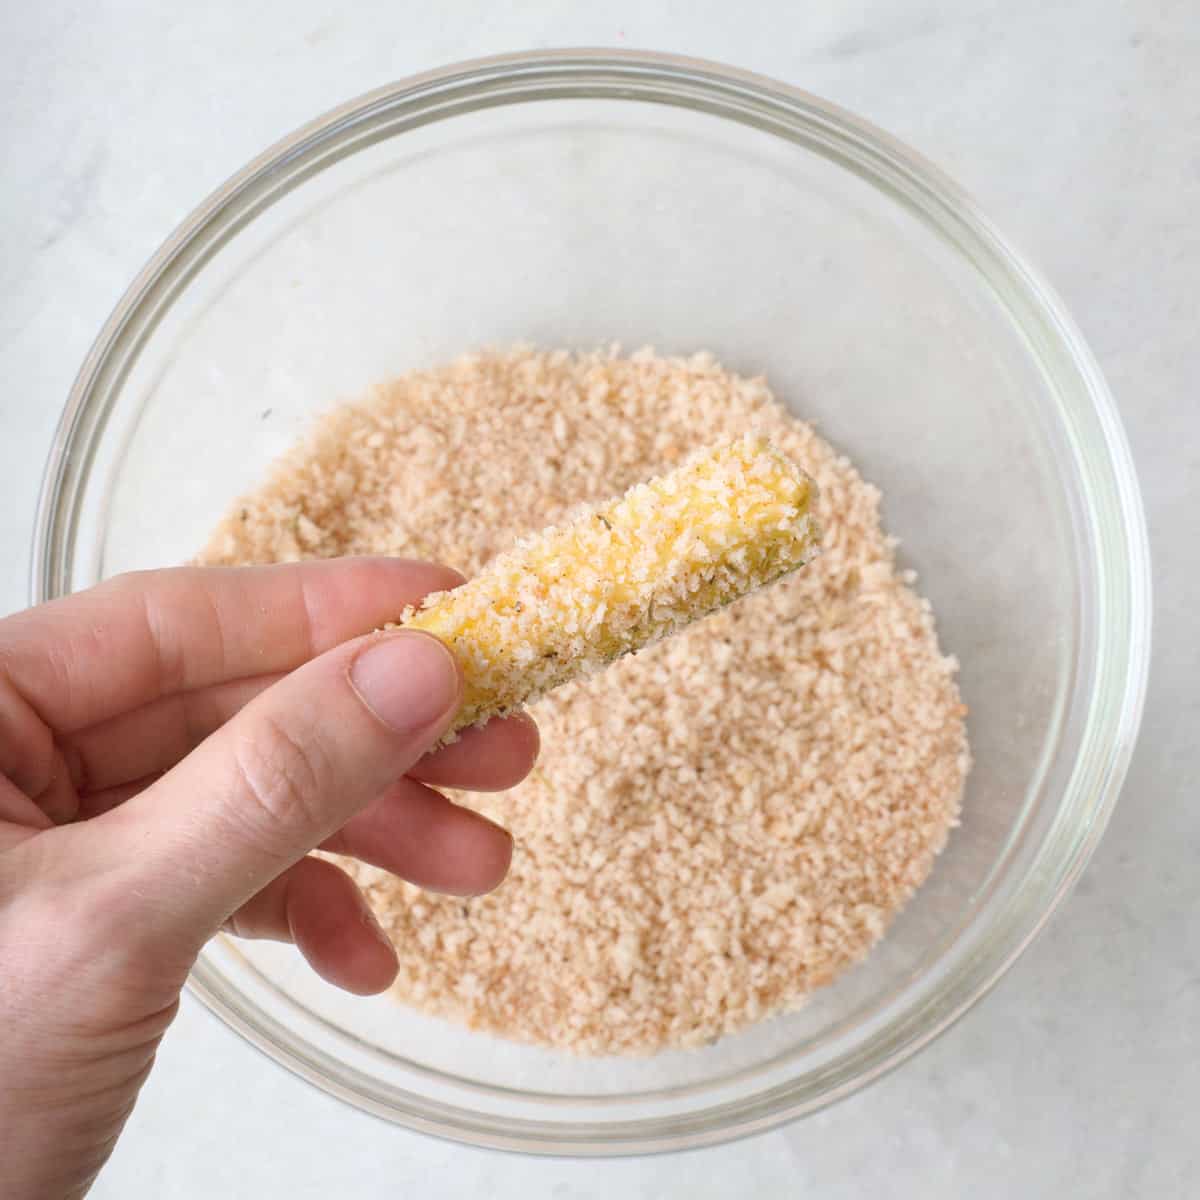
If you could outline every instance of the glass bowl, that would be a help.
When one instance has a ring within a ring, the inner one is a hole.
[[[214,940],[189,984],[203,1003],[280,1063],[347,1101],[407,1126],[481,1145],[545,1153],[620,1154],[709,1144],[806,1114],[891,1069],[943,1030],[997,980],[1058,904],[1097,844],[1125,771],[1139,721],[1149,648],[1149,568],[1143,513],[1124,435],[1097,366],[1058,300],[956,186],[900,144],[829,104],[777,83],[706,63],[646,54],[574,51],[507,56],[422,75],[347,104],[267,151],[204,203],[153,257],[104,327],[75,384],[47,468],[34,548],[33,599],[40,602],[128,569],[179,562],[194,554],[234,494],[254,483],[321,410],[399,372],[490,343],[712,351],[739,373],[765,373],[779,396],[849,455],[884,494],[884,518],[935,607],[944,649],[960,657],[975,761],[960,826],[927,882],[872,955],[801,1009],[701,1049],[640,1059],[576,1059],[463,1031],[381,999],[353,999],[322,984],[287,946]]]

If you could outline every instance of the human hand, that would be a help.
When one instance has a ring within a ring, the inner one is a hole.
[[[537,729],[523,715],[466,731],[454,745],[433,750],[459,704],[460,678],[449,651],[432,637],[411,631],[363,636],[430,591],[455,585],[461,578],[444,568],[402,560],[358,559],[245,569],[180,569],[124,576],[80,594],[0,620],[0,1028],[0,1195],[15,1199],[81,1196],[110,1153],[177,1007],[181,987],[204,942],[217,930],[294,942],[319,975],[353,993],[378,993],[394,979],[397,959],[351,879],[332,863],[306,855],[316,847],[356,856],[430,889],[473,895],[496,887],[508,868],[512,841],[503,830],[427,785],[491,791],[514,785],[537,755]]]

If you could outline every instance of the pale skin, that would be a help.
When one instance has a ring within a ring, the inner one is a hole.
[[[355,994],[380,993],[396,976],[396,957],[348,874],[308,852],[321,847],[370,862],[431,890],[474,895],[493,889],[506,874],[513,846],[506,831],[442,796],[437,787],[485,791],[513,786],[531,769],[538,747],[536,727],[522,715],[468,730],[450,747],[436,748],[456,709],[462,681],[446,648],[425,633],[370,633],[429,591],[457,585],[461,577],[445,568],[403,560],[359,559],[259,568],[165,570],[121,577],[83,593],[0,620],[0,982],[0,1131],[0,1195],[16,1200],[82,1196],[111,1152],[177,1008],[181,987],[202,946],[216,931],[290,941],[324,979]]]

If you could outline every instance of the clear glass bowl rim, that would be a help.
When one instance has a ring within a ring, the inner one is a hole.
[[[123,380],[171,302],[210,258],[261,210],[326,166],[371,143],[425,124],[486,107],[553,99],[605,98],[675,105],[741,122],[821,153],[885,189],[957,247],[1019,321],[1032,352],[1054,369],[1059,418],[1068,433],[1090,546],[1084,581],[1092,590],[1096,626],[1086,728],[1052,828],[1006,903],[934,987],[892,1016],[861,1048],[821,1067],[820,1079],[800,1081],[678,1116],[597,1123],[508,1121],[405,1093],[405,1103],[377,1093],[318,1049],[302,1045],[270,1015],[242,1006],[202,962],[188,983],[193,995],[270,1057],[335,1096],[405,1126],[467,1143],[532,1153],[601,1156],[668,1151],[711,1144],[761,1131],[820,1109],[899,1065],[958,1019],[998,981],[1065,897],[1098,844],[1124,779],[1140,723],[1150,656],[1151,589],[1148,538],[1135,470],[1116,409],[1098,366],[1060,300],[954,182],[888,134],[803,90],[721,64],[650,52],[578,49],[521,53],[474,60],[411,77],[341,105],[268,149],[209,197],[177,228],[129,287],[95,341],[72,387],[48,457],[35,524],[30,585],[31,603],[70,592],[75,525],[91,461]]]

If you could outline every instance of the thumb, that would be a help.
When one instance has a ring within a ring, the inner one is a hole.
[[[137,845],[138,888],[153,895],[151,906],[174,930],[203,940],[248,899],[339,828],[414,765],[443,736],[460,704],[461,677],[450,651],[434,637],[414,630],[358,638],[319,656],[267,689],[151,787],[106,816],[132,823]]]

